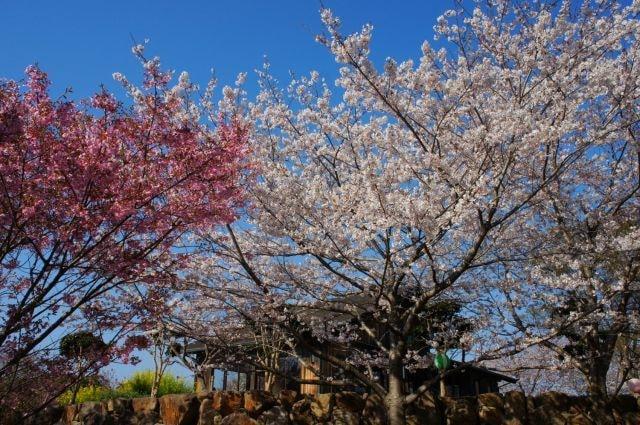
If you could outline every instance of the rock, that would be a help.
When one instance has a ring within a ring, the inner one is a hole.
[[[311,413],[311,398],[306,397],[294,403],[291,407],[291,412],[290,417],[293,423],[297,425],[313,425],[314,421],[313,417]]]
[[[144,412],[139,412],[134,414],[134,416],[129,419],[129,422],[121,422],[123,423],[139,425],[154,425],[160,422],[160,417],[159,412],[153,411],[148,411]]]
[[[640,413],[638,412],[629,412],[624,415],[624,425],[635,425],[640,424]]]
[[[244,409],[253,417],[257,417],[261,413],[266,410],[276,405],[277,402],[274,396],[270,393],[266,391],[258,390],[253,390],[244,392]]]
[[[529,415],[529,421],[530,425],[565,425],[566,421],[562,415],[558,415],[555,410],[549,409],[544,406],[539,406],[541,407],[536,407],[530,410]]]
[[[159,399],[160,407],[160,415],[164,424],[165,425],[192,425],[198,421],[199,405],[197,397],[192,394],[181,394],[177,395],[165,395]]]
[[[586,406],[583,409],[591,420],[599,425],[615,425],[616,423],[612,410],[603,397],[590,397],[586,398],[581,398]]]
[[[131,400],[132,410],[132,417],[128,420],[131,422],[122,421],[122,423],[129,423],[137,425],[154,425],[160,421],[159,406],[159,402],[157,398],[148,397],[144,398],[136,398]]]
[[[359,415],[363,410],[365,405],[365,401],[363,397],[359,394],[354,392],[344,391],[335,394],[335,407],[345,411],[353,412]]]
[[[257,422],[262,425],[290,425],[289,414],[283,407],[279,406],[274,406],[269,409],[265,411],[258,417]]]
[[[86,402],[78,405],[78,411],[76,416],[77,420],[83,424],[90,425],[100,425],[104,424],[109,423],[107,419],[107,408],[106,403],[96,402]]]
[[[211,399],[214,397],[215,391],[201,391],[196,393],[196,397],[197,397],[199,401],[201,401],[205,399]]]
[[[214,393],[212,400],[213,400],[213,408],[217,411],[224,417],[238,411],[244,405],[244,401],[243,394],[239,392],[233,391],[228,391],[224,392],[218,391]]]
[[[78,406],[76,405],[68,405],[64,407],[63,418],[64,422],[68,424],[69,424],[75,420],[78,410]]]
[[[375,394],[371,394],[366,398],[364,407],[362,415],[362,423],[365,425],[385,425],[387,421],[387,417],[386,412],[382,398]]]
[[[213,400],[209,398],[205,398],[200,402],[199,412],[199,416],[198,425],[213,425],[215,422],[217,417],[222,417],[213,407]]]
[[[232,392],[202,392],[197,394],[165,396],[159,399],[149,397],[130,400],[122,399],[84,403],[74,406],[50,406],[39,414],[25,421],[15,420],[6,425],[200,425],[243,424],[254,425],[316,425],[323,424],[346,425],[381,425],[386,423],[386,414],[382,398],[375,395],[362,396],[354,392],[342,392],[303,397],[296,402],[298,395],[292,391],[281,391],[276,398],[265,391],[248,391],[244,393]],[[608,403],[602,398],[569,396],[561,393],[551,392],[528,398],[521,392],[513,391],[503,394],[488,394],[460,399],[446,398],[442,400],[428,392],[407,407],[405,419],[407,425],[480,424],[531,425],[594,425],[640,425],[640,412],[634,398],[629,396],[613,396]],[[226,409],[227,414],[223,416],[215,407]],[[6,418],[2,417],[0,423],[6,423]]]
[[[132,408],[135,413],[142,412],[148,412],[152,411],[159,412],[159,403],[157,398],[151,397],[143,397],[141,398],[135,398],[131,400]]]
[[[334,398],[332,393],[325,393],[323,394],[316,394],[313,399],[310,407],[312,415],[319,421],[326,421],[331,418],[331,414],[333,407],[334,402]]]
[[[113,399],[107,400],[106,404],[106,408],[108,412],[112,412],[119,415],[130,413],[132,410],[132,400],[123,398],[117,398]]]
[[[5,425],[31,425],[54,424],[65,425],[64,419],[65,408],[56,402],[55,402],[47,406],[35,415],[28,418],[24,419],[16,412],[0,411],[0,424]]]
[[[516,391],[510,391],[505,393],[503,397],[504,414],[505,424],[508,425],[524,425],[527,421],[527,399],[523,392]]]
[[[258,422],[253,419],[245,413],[237,412],[224,417],[219,425],[258,425]]]
[[[543,393],[533,398],[535,406],[538,407],[544,406],[544,407],[558,411],[563,411],[567,409],[569,400],[569,396],[565,394],[559,392],[553,391]]]
[[[612,422],[611,416],[609,411],[606,415],[607,419],[594,420],[592,404],[589,400],[583,397],[571,397],[562,393],[552,391],[532,398],[533,408],[529,408],[529,420],[531,425],[558,425],[573,424],[578,425],[582,424],[595,423],[602,425]]]
[[[138,424],[138,425],[150,423],[150,420],[158,419],[156,414],[153,418],[148,418],[144,417],[139,419],[134,416],[131,399],[118,398],[116,399],[111,399],[106,401],[107,419],[107,423],[111,419],[113,423],[118,424]]]
[[[594,421],[589,418],[588,416],[583,413],[579,412],[575,412],[571,413],[568,413],[563,416],[566,422],[564,423],[567,425],[593,425]],[[623,422],[618,422],[621,423]]]
[[[503,401],[500,395],[496,393],[484,393],[486,394],[481,394],[477,397],[478,405],[478,417],[480,425],[502,425],[504,422],[504,408]]]
[[[442,409],[438,399],[436,399],[432,393],[426,392],[406,409],[406,420],[407,424],[416,425],[439,425],[443,422],[442,413]]]
[[[285,407],[286,409],[290,409],[297,400],[297,394],[295,391],[291,390],[282,390],[278,393],[278,397],[277,397],[279,401],[281,406]]]
[[[444,401],[446,408],[447,425],[455,425],[460,424],[471,425],[475,425],[478,423],[477,410],[477,402],[475,398],[467,397],[456,399],[445,397],[443,401]]]
[[[331,424],[338,425],[358,425],[360,422],[360,416],[358,413],[336,407],[333,411],[332,420]]]
[[[589,398],[571,396],[573,397],[568,397],[567,411],[564,415],[567,421],[567,424],[574,425],[600,423],[592,415],[592,404]],[[615,422],[616,424],[624,422],[620,416]],[[607,415],[610,416],[611,411],[607,410]],[[605,424],[608,419],[605,419]]]

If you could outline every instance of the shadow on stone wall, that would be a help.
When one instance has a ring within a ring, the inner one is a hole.
[[[254,425],[258,424],[289,425],[339,424],[344,425],[383,425],[386,421],[380,398],[349,392],[311,396],[301,396],[292,391],[283,391],[276,395],[261,391],[233,392],[218,392],[178,395],[169,395],[157,398],[118,399],[101,402],[91,402],[65,407],[52,407],[29,423],[41,425],[122,425],[126,424],[149,425]],[[569,396],[561,393],[551,392],[529,398],[520,392],[512,391],[504,394],[491,393],[469,398],[453,399],[448,398],[440,399],[428,393],[407,411],[406,423],[412,425],[492,425],[497,424],[520,425],[571,425],[575,424],[616,425],[640,425],[640,412],[637,401],[631,396],[617,396],[608,403],[586,397]]]

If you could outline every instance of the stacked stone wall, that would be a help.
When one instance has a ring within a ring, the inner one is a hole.
[[[29,424],[56,425],[231,425],[299,425],[335,424],[344,425],[384,425],[386,421],[381,399],[374,395],[362,395],[351,392],[341,392],[333,394],[301,395],[291,391],[283,391],[275,395],[262,391],[232,392],[213,391],[195,394],[169,395],[157,398],[118,399],[101,402],[91,402],[63,407],[50,407],[38,417],[30,420]],[[551,392],[529,398],[520,392],[512,391],[504,394],[489,393],[474,397],[456,399],[446,398],[442,399],[426,394],[407,410],[406,423],[412,425],[576,425],[580,424],[613,425],[640,425],[640,412],[637,401],[631,396],[618,396],[605,403],[600,400]]]

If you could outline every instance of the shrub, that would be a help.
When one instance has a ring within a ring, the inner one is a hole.
[[[121,383],[118,388],[127,392],[132,392],[144,395],[150,395],[153,378],[153,371],[143,371],[135,373],[130,377]],[[177,394],[193,392],[193,386],[185,382],[184,379],[177,377],[170,373],[165,373],[161,379],[158,392],[158,396],[162,396],[168,394]]]
[[[71,333],[66,335],[61,339],[59,347],[60,353],[67,358],[72,358],[87,357],[91,354],[96,353],[100,353],[106,350],[107,346],[99,336],[95,336],[89,331],[81,331],[79,332]]]
[[[149,396],[151,392],[151,388],[153,380],[153,371],[143,371],[135,373],[115,388],[111,388],[105,385],[87,385],[80,388],[76,397],[76,403],[80,403],[92,401],[99,401],[117,398],[131,398]],[[193,392],[192,385],[187,384],[184,379],[175,376],[169,373],[165,373],[162,378],[159,387],[158,396],[170,394],[180,394]],[[72,388],[64,393],[58,398],[58,402],[62,405],[66,405],[70,403],[72,396]]]
[[[122,397],[125,398],[133,398],[142,396],[142,394],[124,390],[120,388],[114,389],[104,386],[89,385],[80,388],[76,397],[76,403],[80,403],[92,401],[99,401]],[[58,398],[58,402],[62,405],[66,405],[70,403],[72,396],[72,390],[68,390]]]

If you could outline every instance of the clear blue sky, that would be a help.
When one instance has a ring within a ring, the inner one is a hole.
[[[185,70],[191,74],[192,80],[204,83],[213,67],[221,83],[233,83],[238,72],[247,71],[251,82],[252,70],[261,67],[263,55],[268,56],[275,74],[285,81],[290,69],[299,74],[315,68],[328,77],[334,77],[335,65],[323,47],[314,42],[314,36],[322,29],[318,14],[320,2],[316,0],[231,1],[227,0],[177,1],[158,0],[154,1],[0,0],[2,23],[0,30],[0,77],[20,79],[26,65],[37,63],[49,74],[54,83],[54,93],[72,85],[76,96],[85,96],[94,92],[101,82],[114,88],[111,75],[115,70],[132,77],[138,74],[137,62],[130,53],[133,37],[139,41],[150,39],[148,54],[160,56],[165,65],[179,72]],[[437,16],[454,4],[452,0],[429,1],[341,0],[325,0],[324,4],[342,17],[346,31],[357,30],[363,23],[370,22],[375,26],[373,47],[375,58],[382,59],[391,56],[398,58],[417,57],[423,39],[432,39],[432,28]]]
[[[136,80],[140,73],[138,63],[131,53],[132,37],[138,41],[150,39],[147,54],[160,56],[164,65],[179,72],[185,70],[189,72],[193,81],[205,84],[213,67],[221,84],[232,84],[238,72],[248,72],[248,89],[255,88],[254,69],[261,67],[264,55],[268,56],[274,74],[283,82],[287,82],[289,70],[301,75],[315,68],[331,82],[337,74],[335,63],[326,50],[313,39],[322,29],[319,17],[320,2],[316,0],[231,1],[227,0],[194,1],[88,0],[0,0],[0,77],[20,79],[26,66],[35,63],[48,72],[53,82],[52,95],[60,95],[68,86],[73,88],[75,97],[85,97],[96,91],[101,83],[114,89],[111,73],[118,71]],[[453,5],[453,0],[340,0],[324,0],[324,4],[342,18],[345,32],[353,32],[369,21],[375,26],[371,55],[379,62],[390,56],[400,60],[419,57],[421,44],[425,39],[433,40],[433,26],[437,17]],[[143,356],[143,364],[136,366],[115,366],[112,371],[117,379],[129,375],[132,370],[153,367],[148,357]],[[184,371],[174,370],[180,374],[189,375]]]

